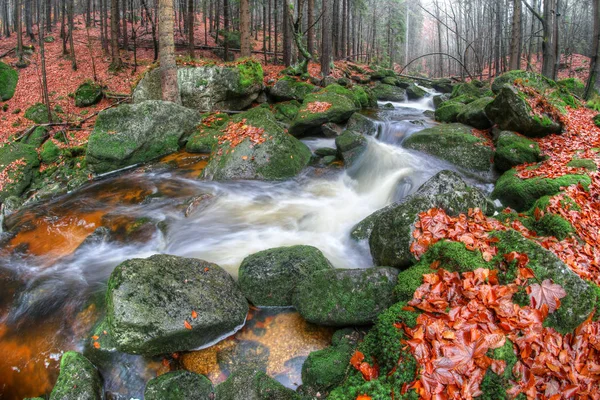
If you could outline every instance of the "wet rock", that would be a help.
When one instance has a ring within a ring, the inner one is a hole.
[[[377,83],[372,89],[375,96],[379,101],[396,101],[394,102],[404,101],[406,98],[406,91],[403,89],[396,86],[389,85],[381,83]]]
[[[259,342],[251,341],[241,341],[234,346],[223,349],[217,354],[217,358],[220,370],[228,374],[248,368],[252,368],[256,371],[266,372],[269,355],[269,348]]]
[[[252,369],[246,369],[234,373],[224,382],[216,387],[216,399],[221,400],[301,400],[301,396],[292,390],[285,387],[275,380],[264,373],[255,371]]]
[[[320,157],[332,156],[336,156],[337,154],[337,149],[333,148],[326,147],[324,148],[320,148],[315,150],[314,154]]]
[[[441,95],[437,95],[433,96],[432,101],[433,99],[433,103],[436,108],[440,107],[441,104],[446,101],[449,100],[450,96],[447,94],[443,94]]]
[[[239,285],[246,298],[256,306],[292,306],[292,294],[295,287],[301,282],[316,271],[334,268],[318,248],[310,246],[296,245],[298,246],[282,247],[265,250],[251,255],[244,259],[239,270]]]
[[[238,64],[227,64],[223,66],[211,65],[199,67],[186,67],[178,68],[178,82],[183,106],[204,112],[216,110],[241,110],[247,107],[258,98],[263,86],[263,73],[261,65],[252,59]],[[133,92],[134,103],[140,103],[144,101],[161,99],[160,68],[155,68],[144,75]]]
[[[334,138],[338,136],[343,132],[343,128],[337,124],[335,123],[326,123],[321,126],[321,128],[322,132],[325,137],[330,138]]]
[[[92,82],[85,82],[78,87],[75,93],[75,105],[78,107],[88,107],[92,105],[96,104],[101,101],[104,95],[103,91],[101,86]]]
[[[214,400],[214,391],[213,386],[209,379],[202,375],[187,371],[173,371],[162,375],[149,381],[146,386],[144,397],[147,400]]]
[[[458,122],[475,127],[482,130],[491,128],[493,124],[488,117],[486,113],[486,108],[494,99],[490,97],[483,97],[472,102],[464,106],[464,107],[457,116]]]
[[[222,133],[217,129],[204,127],[200,128],[190,136],[186,144],[186,151],[191,153],[210,154],[217,145],[219,137]]]
[[[276,120],[289,125],[297,115],[301,106],[300,102],[293,100],[291,101],[278,103],[273,106],[273,112]]]
[[[451,80],[447,78],[443,78],[432,81],[432,85],[433,89],[441,93],[452,93],[453,86]]]
[[[272,98],[277,102],[293,100],[302,102],[307,95],[318,90],[316,86],[304,82],[298,81],[291,77],[284,77],[279,80],[270,88],[269,93]]]
[[[535,142],[509,131],[501,131],[496,141],[496,149],[494,155],[494,165],[499,171],[504,172],[518,165],[529,163],[534,163],[542,160],[539,145]]]
[[[405,148],[420,151],[445,160],[468,171],[489,172],[491,169],[493,151],[482,139],[473,135],[470,127],[460,124],[444,124],[425,129],[410,136],[402,143]]]
[[[377,107],[377,99],[374,94],[370,87],[366,86],[354,85],[351,89],[355,96],[355,99],[359,101],[360,105],[364,108],[368,108],[372,107],[373,108]]]
[[[14,95],[19,76],[17,72],[8,65],[0,61],[0,100],[5,101],[10,100]]]
[[[102,390],[102,380],[97,370],[91,362],[79,353],[70,351],[63,354],[60,364],[60,373],[57,381],[50,395],[50,400],[99,400],[103,399]]]
[[[334,326],[348,326],[369,324],[373,322],[379,312],[384,310],[395,302],[393,291],[396,281],[398,270],[386,267],[376,267],[365,269],[337,269],[318,271],[299,283],[294,293],[293,304],[302,316],[309,322],[321,325]]]
[[[365,116],[357,112],[352,115],[347,124],[346,127],[347,130],[362,134],[364,135],[373,136],[377,135],[378,131],[378,126],[376,122]]]
[[[346,130],[342,135],[338,136],[335,140],[338,158],[342,159],[346,167],[348,168],[355,164],[360,158],[367,148],[368,142],[366,138],[361,134]]]
[[[476,188],[469,187],[454,171],[441,171],[419,188],[416,192],[399,203],[386,208],[375,217],[367,217],[369,225],[373,224],[372,231],[369,238],[369,245],[375,265],[387,265],[403,269],[411,265],[416,261],[410,250],[415,222],[418,218],[418,214],[434,207],[441,208],[451,215],[457,215],[472,208],[479,208],[485,212],[493,208],[484,194]],[[363,230],[369,229],[367,225]]]
[[[458,121],[458,115],[462,113],[462,112],[466,106],[464,104],[456,102],[449,100],[451,101],[446,101],[440,104],[436,110],[434,115],[436,121],[446,123],[453,123]]]
[[[211,180],[224,180],[253,179],[274,180],[290,178],[298,174],[310,161],[311,152],[305,144],[285,132],[268,109],[258,107],[232,117],[233,122],[239,122],[246,119],[246,125],[265,130],[262,136],[265,140],[261,143],[255,143],[247,137],[233,149],[227,140],[214,148],[208,163],[202,173],[202,177]]]
[[[155,255],[145,259],[132,259],[124,262],[115,268],[108,282],[107,303],[107,319],[110,332],[119,350],[128,353],[153,355],[195,349],[209,344],[238,328],[244,323],[248,309],[246,300],[231,276],[217,265],[201,260],[165,255]],[[193,311],[197,312],[197,318],[192,317]]]
[[[411,84],[411,85],[406,88],[406,94],[408,99],[411,100],[417,100],[422,98],[426,96],[427,92],[423,89],[418,86],[414,83]]]
[[[104,173],[132,165],[146,162],[177,151],[185,137],[193,131],[200,118],[199,114],[186,108],[170,102],[158,101],[148,101],[137,104],[125,105],[103,111],[98,115],[94,129],[89,139],[86,158],[88,166],[94,173]]]
[[[193,197],[186,202],[187,206],[185,210],[184,214],[186,218],[193,214],[205,209],[209,205],[213,203],[210,201],[216,197],[210,193],[206,193],[198,196]]]

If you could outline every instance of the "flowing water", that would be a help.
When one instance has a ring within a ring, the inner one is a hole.
[[[452,167],[428,156],[403,149],[400,143],[409,135],[433,124],[423,113],[433,107],[429,97],[418,102],[394,103],[395,109],[373,111],[369,116],[378,122],[378,135],[369,138],[368,147],[360,162],[347,171],[336,165],[327,168],[309,167],[298,178],[282,182],[210,182],[196,179],[207,162],[205,156],[182,153],[166,157],[159,163],[129,171],[91,183],[78,191],[8,216],[5,221],[10,230],[0,237],[0,399],[20,399],[49,392],[56,378],[61,354],[70,349],[81,350],[90,344],[89,330],[102,314],[106,282],[113,268],[125,259],[164,253],[204,259],[219,264],[234,276],[244,256],[268,248],[300,244],[317,246],[337,268],[365,268],[373,266],[367,244],[355,242],[348,237],[352,227],[371,213],[410,194],[438,171]],[[144,383],[158,373],[181,367],[205,374],[215,382],[224,381],[231,366],[246,362],[260,363],[268,373],[290,388],[301,384],[299,373],[303,361],[310,352],[328,346],[332,330],[309,325],[293,310],[251,310],[246,328],[212,348],[163,359],[117,354],[97,363],[105,380],[105,389],[117,399],[142,398]],[[335,147],[334,139],[312,138],[303,140],[310,148]],[[107,241],[107,230],[99,227],[108,227],[112,233]]]

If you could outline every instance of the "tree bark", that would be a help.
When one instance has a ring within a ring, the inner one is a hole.
[[[21,7],[20,0],[14,0],[15,2],[14,18],[15,18],[17,38],[17,44],[16,53],[18,60],[18,65],[25,65],[23,49],[22,34],[22,28]]]
[[[544,0],[544,9],[542,23],[543,32],[542,51],[543,56],[542,71],[542,75],[554,80],[555,59],[556,59],[554,40],[554,13],[556,2],[556,0]]]
[[[321,66],[321,73],[323,77],[327,77],[330,73],[331,56],[332,48],[332,36],[331,5],[330,0],[322,0],[322,43]]]
[[[187,5],[187,16],[188,38],[188,53],[190,58],[195,58],[194,43],[194,22],[195,18],[194,11],[194,0],[188,0]]]
[[[177,75],[177,68],[175,56],[174,35],[174,12],[172,0],[158,0],[159,12],[159,52],[162,98],[163,100],[181,104],[181,100],[178,86]]]
[[[513,0],[514,7],[513,12],[512,27],[511,44],[510,53],[509,70],[516,70],[520,69],[520,58],[521,34],[521,12],[522,14],[521,0]]]
[[[241,53],[241,57],[251,57],[251,53],[252,47],[251,42],[250,19],[250,15],[249,0],[240,0],[240,27]]]
[[[227,0],[223,0],[223,6],[224,28],[223,26],[224,34],[224,60],[227,61],[229,60],[229,1]]]
[[[593,10],[593,17],[594,23],[592,43],[592,57],[590,67],[590,73],[586,88],[586,99],[591,99],[596,96],[600,96],[600,0],[592,0]]]
[[[122,66],[122,62],[119,53],[118,40],[118,36],[119,32],[118,27],[119,12],[118,5],[118,0],[111,0],[111,54],[112,60],[110,68],[114,70],[119,70]]]
[[[42,94],[48,117],[48,122],[52,124],[52,115],[49,97],[47,81],[45,51],[44,34],[39,34],[40,60],[41,64],[42,86]],[[38,30],[40,33],[43,32],[43,28],[41,18],[38,22]]]
[[[74,0],[68,0],[68,15],[69,33],[69,37],[70,55],[72,63],[72,68],[75,72],[77,69],[77,64],[75,51],[73,34],[74,28]]]

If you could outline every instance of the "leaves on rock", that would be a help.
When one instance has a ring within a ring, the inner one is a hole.
[[[321,113],[327,111],[332,105],[331,103],[325,102],[316,101],[314,102],[310,102],[306,107],[308,112],[313,113]]]
[[[567,294],[565,290],[560,285],[553,283],[550,279],[546,279],[540,284],[535,284],[531,285],[527,288],[530,298],[532,306],[539,309],[544,305],[548,307],[548,312],[553,313],[560,305],[560,299],[564,298]]]

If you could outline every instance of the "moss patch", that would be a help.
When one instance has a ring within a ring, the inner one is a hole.
[[[15,91],[19,76],[18,75],[17,71],[16,71],[6,64],[0,61],[0,101],[6,101],[10,99],[14,96]]]
[[[541,154],[539,146],[536,142],[508,131],[503,131],[500,134],[496,143],[496,149],[494,155],[494,166],[500,171],[504,172],[518,165],[537,162],[541,160]]]

